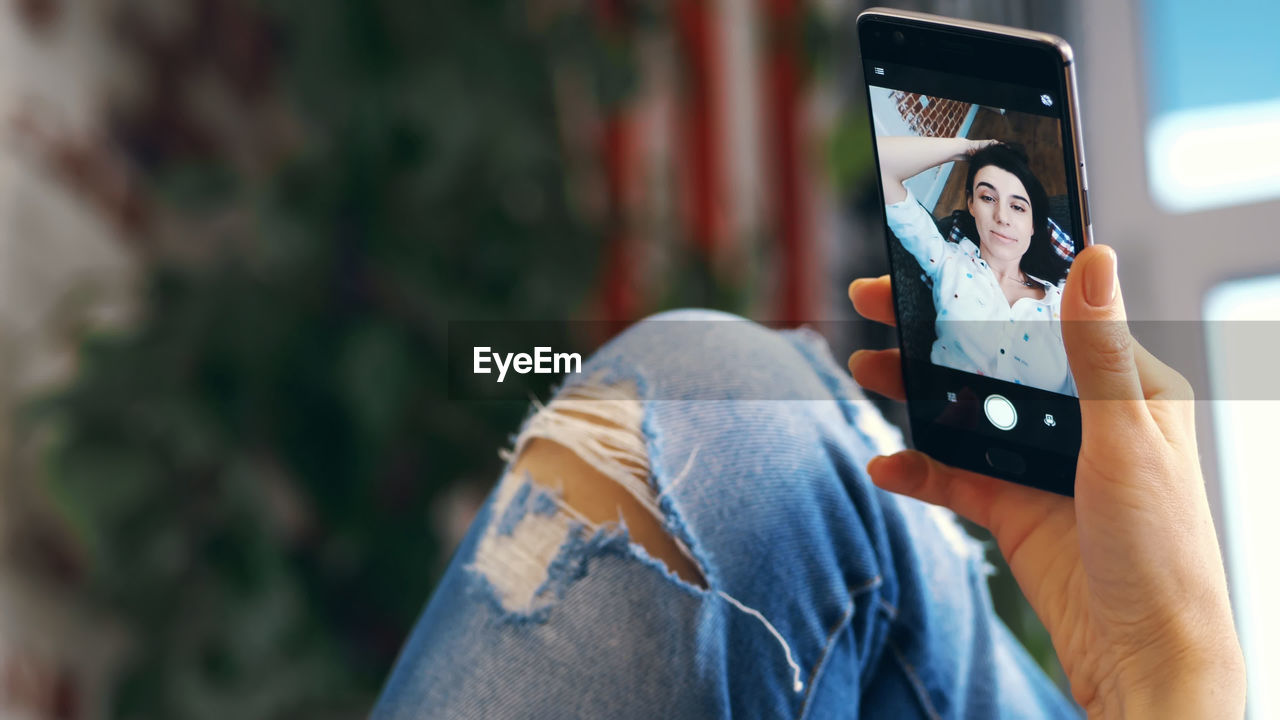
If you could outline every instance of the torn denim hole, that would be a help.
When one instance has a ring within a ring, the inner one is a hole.
[[[508,472],[497,489],[492,514],[497,519],[487,528],[469,568],[479,575],[491,596],[510,619],[542,622],[570,585],[586,575],[590,559],[609,552],[632,552],[640,561],[662,568],[673,580],[695,592],[706,593],[706,576],[687,544],[674,533],[668,533],[675,546],[701,574],[703,587],[689,586],[644,547],[632,543],[620,513],[617,523],[595,524],[563,500],[557,491],[528,476]],[[680,527],[671,509],[671,492],[692,473],[697,457],[696,449],[659,495],[649,483],[650,464],[644,426],[644,407],[633,387],[588,383],[567,388],[546,406],[538,406],[515,441],[513,449],[502,456],[512,465],[533,439],[542,438],[567,448],[602,475],[617,484],[665,529]],[[762,613],[718,588],[713,594],[759,622],[781,649],[790,672],[792,691],[802,693],[801,669],[787,640]]]
[[[572,509],[557,502],[548,489],[535,486],[530,478],[508,473],[499,484],[494,501],[494,514],[497,519],[485,531],[469,569],[487,581],[488,590],[503,610],[518,618],[536,618],[550,603],[550,599],[539,599],[538,592],[547,581],[549,567],[560,553],[574,528],[583,524],[571,514]],[[548,498],[557,511],[553,513],[530,512],[531,499],[536,493],[538,506],[543,506],[541,498]]]
[[[566,503],[555,489],[528,476],[507,472],[496,491],[491,514],[495,518],[478,545],[470,570],[484,578],[492,595],[504,611],[520,618],[542,615],[570,583],[586,575],[586,560],[603,550],[626,546],[630,536],[620,514],[617,522],[595,523]],[[644,408],[633,387],[587,384],[567,388],[545,406],[538,405],[504,458],[512,465],[533,439],[541,438],[565,447],[628,494],[663,527],[667,527],[657,496],[650,486],[648,449],[642,430]],[[692,553],[681,539],[671,537],[677,549],[698,569]],[[644,562],[661,565],[645,548],[636,545],[636,553]]]

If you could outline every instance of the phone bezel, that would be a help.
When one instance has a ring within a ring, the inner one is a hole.
[[[1066,495],[1072,495],[1080,438],[1079,404],[1074,398],[938,366],[903,355],[902,368],[912,435],[916,447],[947,464]],[[1063,152],[1071,219],[1083,246],[1092,244],[1079,107],[1071,47],[1062,39],[1050,34],[904,11],[874,8],[859,15],[857,24],[868,104],[872,79],[865,67],[868,58],[887,63],[968,76],[996,82],[1050,89],[1062,99]],[[1015,404],[1046,406],[1061,414],[1053,450],[979,431],[972,424],[984,421],[973,402],[994,392],[1015,398]],[[962,382],[961,401],[953,405],[942,402],[943,388]],[[894,290],[894,313],[899,313],[898,293]],[[899,343],[902,347],[902,324],[898,318]],[[879,175],[879,150],[873,153]],[[875,183],[883,205],[883,187]],[[893,237],[885,225],[887,244]],[[992,452],[1003,462],[992,461]]]

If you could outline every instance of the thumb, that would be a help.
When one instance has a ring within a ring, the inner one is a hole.
[[[1117,275],[1117,258],[1110,246],[1094,245],[1082,251],[1075,261],[1064,290],[1061,314],[1063,338],[1070,366],[1081,400],[1082,423],[1087,430],[1102,430],[1132,423],[1148,416],[1134,355],[1134,342],[1129,331]]]

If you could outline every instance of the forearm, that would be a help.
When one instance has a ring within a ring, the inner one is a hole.
[[[966,138],[903,137],[877,137],[882,180],[888,203],[900,202],[905,196],[904,181],[924,171],[949,161],[966,158],[976,142]]]

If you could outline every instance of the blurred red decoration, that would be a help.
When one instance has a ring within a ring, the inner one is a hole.
[[[723,161],[719,140],[723,127],[721,99],[723,81],[714,4],[700,0],[675,0],[675,15],[677,31],[687,68],[682,103],[681,126],[683,179],[687,230],[694,243],[710,258],[722,241],[727,226],[723,205]]]
[[[800,0],[764,0],[764,25],[768,30],[764,107],[769,167],[768,176],[774,178],[775,184],[769,195],[774,201],[773,216],[780,247],[778,318],[788,324],[797,324],[813,318],[815,307],[812,230],[807,208],[808,189],[801,145],[802,31],[803,9]]]

